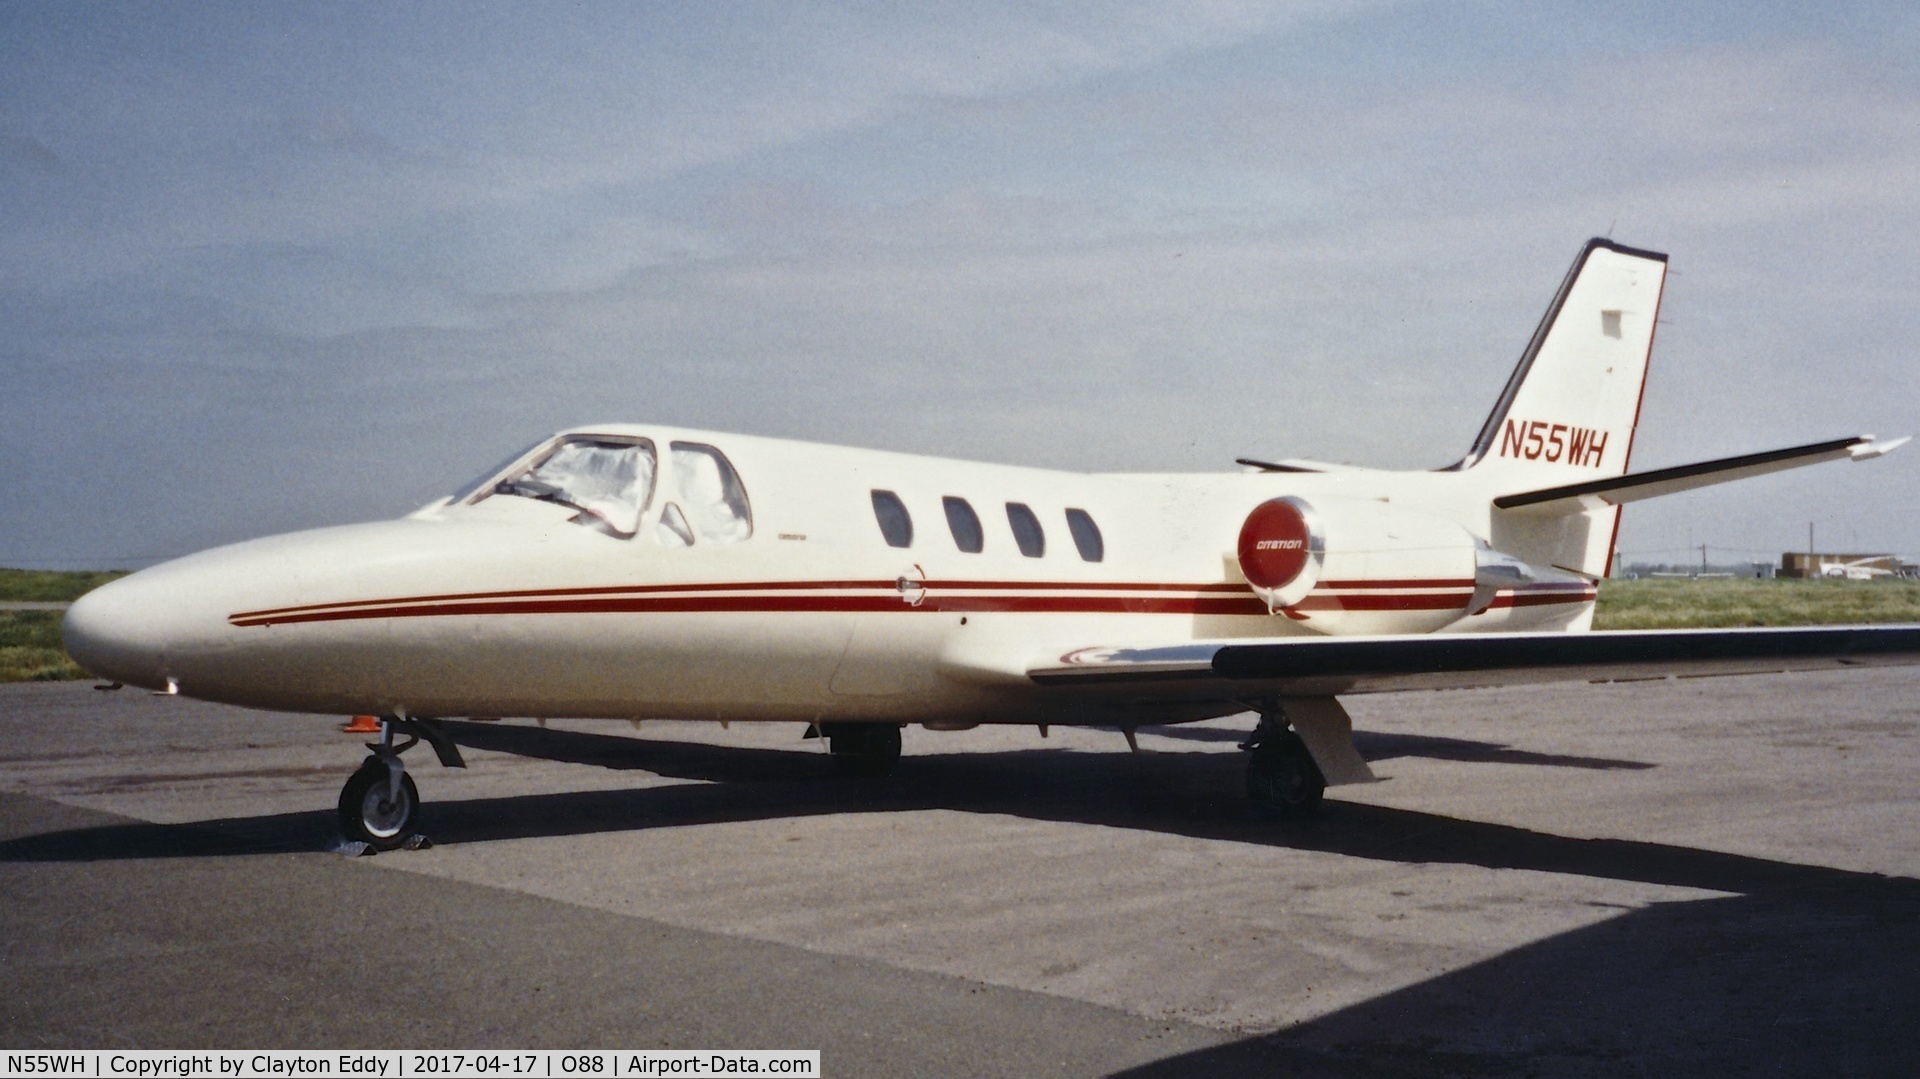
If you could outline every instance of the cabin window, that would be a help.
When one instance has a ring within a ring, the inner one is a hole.
[[[1041,523],[1030,507],[1025,504],[1011,502],[1006,504],[1007,517],[1018,547],[1023,555],[1030,558],[1043,557],[1045,549],[1045,538]]]
[[[890,490],[873,489],[870,494],[876,521],[888,546],[903,548],[912,546],[913,530],[910,514],[898,496]]]
[[[690,538],[687,542],[732,543],[748,539],[752,534],[752,520],[746,492],[735,470],[720,451],[709,445],[675,441],[670,444],[673,472],[681,506],[679,525]]]
[[[1103,538],[1097,525],[1088,513],[1082,509],[1068,508],[1065,513],[1070,533],[1082,559],[1089,562],[1102,562],[1104,555]]]
[[[943,505],[953,538],[960,551],[968,553],[981,553],[984,545],[984,532],[979,518],[966,499],[946,495],[943,499]]]
[[[557,443],[552,450],[523,470],[509,474],[494,485],[491,493],[548,501],[581,510],[575,520],[626,539],[638,530],[640,516],[650,502],[654,487],[657,461],[653,442],[645,438],[627,439],[598,436],[571,436]]]

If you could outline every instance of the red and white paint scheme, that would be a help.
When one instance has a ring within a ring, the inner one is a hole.
[[[392,737],[426,738],[449,764],[460,758],[437,719],[476,716],[675,718],[806,723],[854,771],[886,771],[898,755],[900,724],[949,729],[989,723],[1143,725],[1258,711],[1248,789],[1264,811],[1310,812],[1326,784],[1365,780],[1339,694],[1670,670],[1714,671],[1920,660],[1917,628],[1630,634],[1587,633],[1624,502],[1821,461],[1873,457],[1897,445],[1861,437],[1637,474],[1627,471],[1667,259],[1595,239],[1579,255],[1467,457],[1440,471],[1396,473],[1292,460],[1225,474],[1084,474],[959,461],[642,424],[583,426],[545,439],[466,490],[398,520],[275,536],[204,552],[141,571],[81,598],[64,623],[68,651],[90,671],[121,683],[265,709],[385,716],[386,738],[341,796],[341,819],[350,836],[388,847],[410,835],[417,799]]]

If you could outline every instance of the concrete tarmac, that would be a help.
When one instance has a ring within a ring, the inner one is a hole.
[[[423,751],[411,756],[434,849],[355,859],[327,853],[337,790],[363,753],[333,718],[273,715],[76,684],[0,686],[0,1047],[820,1047],[828,1074],[1246,1074],[1356,1075],[1913,1074],[1920,1066],[1920,807],[1920,672],[1891,669],[1379,696],[1348,701],[1381,784],[1335,789],[1319,821],[1277,826],[1250,821],[1240,799],[1242,721],[1142,731],[1137,756],[1114,731],[1016,728],[908,734],[901,770],[885,782],[840,780],[795,725],[453,723],[472,768],[444,771]]]

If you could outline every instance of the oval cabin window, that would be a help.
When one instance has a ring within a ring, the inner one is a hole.
[[[984,546],[984,532],[979,518],[966,499],[947,495],[943,500],[943,507],[956,545],[960,551],[967,553],[980,553]]]
[[[1069,508],[1065,511],[1070,533],[1082,559],[1089,562],[1102,562],[1104,555],[1103,538],[1097,525],[1085,510]]]
[[[888,546],[903,548],[911,546],[913,535],[911,518],[905,506],[894,491],[875,489],[870,492],[876,521]]]
[[[1044,532],[1038,518],[1026,503],[1006,503],[1007,517],[1018,547],[1023,555],[1030,558],[1038,558],[1044,556],[1045,546]]]

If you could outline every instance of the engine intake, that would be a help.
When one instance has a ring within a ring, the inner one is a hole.
[[[1274,614],[1297,603],[1310,592],[1319,579],[1325,553],[1325,538],[1312,507],[1302,499],[1288,496],[1261,503],[1245,518],[1238,537],[1237,556],[1241,571],[1254,590]]]
[[[1492,597],[1476,597],[1480,554],[1486,547],[1461,525],[1447,519],[1365,499],[1287,496],[1260,503],[1245,517],[1238,536],[1237,560],[1246,581],[1274,614],[1282,614],[1318,632],[1331,634],[1410,633],[1430,632],[1460,620]]]

